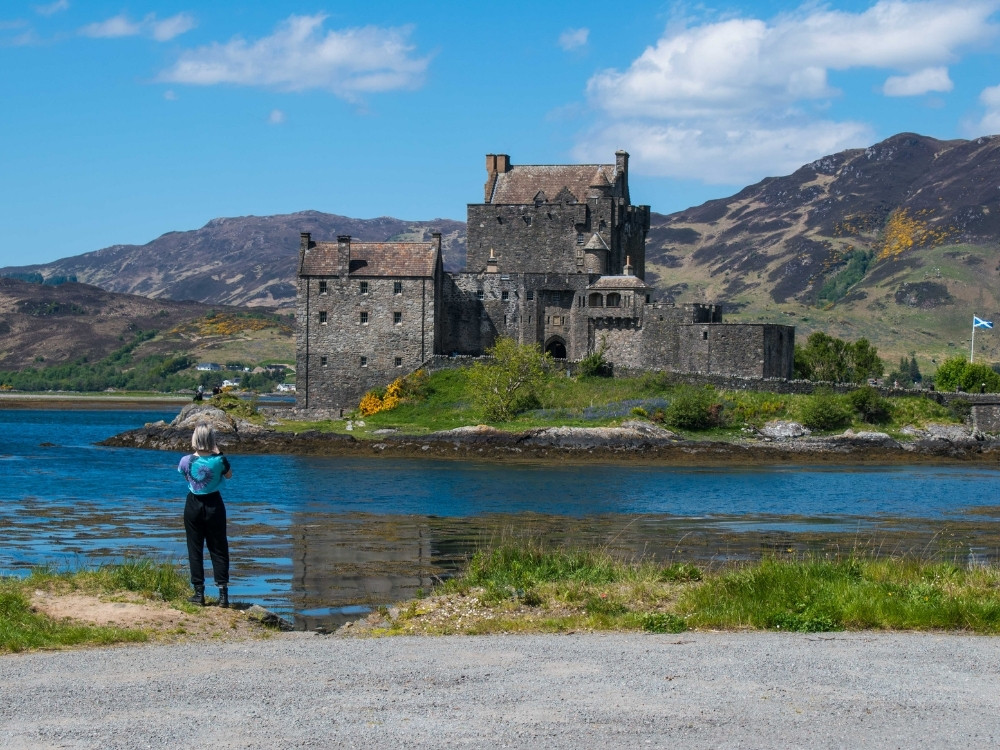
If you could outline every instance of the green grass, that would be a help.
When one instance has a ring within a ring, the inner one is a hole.
[[[55,621],[33,611],[21,585],[16,581],[0,580],[0,652],[18,652],[30,649],[47,649],[86,645],[106,645],[123,642],[140,642],[148,640],[147,634],[142,631],[116,628],[78,625]]]
[[[31,649],[47,649],[86,645],[104,645],[123,642],[142,642],[148,640],[148,634],[142,630],[82,625],[53,620],[32,610],[28,592],[38,589],[60,592],[72,591],[109,594],[124,592],[137,593],[151,599],[177,601],[191,593],[185,577],[175,565],[139,559],[91,568],[68,571],[58,571],[48,567],[35,568],[27,578],[0,577],[0,652],[15,652]]]
[[[451,621],[435,619],[431,632],[559,632],[575,630],[643,630],[651,632],[680,632],[688,628],[759,629],[819,632],[843,630],[939,630],[995,634],[1000,632],[1000,570],[996,567],[962,567],[952,563],[910,556],[886,557],[855,553],[840,557],[766,558],[756,563],[706,571],[687,563],[617,559],[602,549],[548,548],[531,541],[504,541],[474,554],[464,574],[439,586],[434,595],[442,600],[474,601],[481,611]],[[421,619],[433,611],[423,600],[408,608],[389,632],[419,632]]]
[[[762,427],[766,422],[777,419],[803,421],[804,408],[811,396],[747,391],[717,391],[709,389],[710,401],[718,405],[717,420],[705,429],[694,430],[671,424],[669,403],[685,392],[704,390],[675,384],[669,374],[647,374],[636,377],[608,378],[593,377],[577,378],[555,371],[546,378],[537,395],[537,408],[525,411],[509,422],[493,423],[496,428],[518,431],[539,427],[564,426],[600,427],[617,425],[629,419],[648,419],[689,438],[730,439],[741,436],[747,427]],[[374,431],[390,428],[404,434],[419,435],[482,423],[471,404],[465,370],[455,369],[432,373],[429,379],[426,399],[418,402],[405,402],[396,408],[363,418],[363,426],[358,425],[358,416],[354,415],[351,435],[360,439],[381,439]],[[906,425],[921,427],[930,422],[958,423],[960,416],[924,397],[892,397],[889,420],[876,428],[896,435]],[[277,429],[296,432],[311,431],[347,433],[347,420],[326,420],[315,422],[286,422]],[[838,429],[870,430],[874,428],[856,416]]]

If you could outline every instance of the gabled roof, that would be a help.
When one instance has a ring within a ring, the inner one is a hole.
[[[613,276],[603,276],[598,279],[587,287],[588,290],[610,290],[651,289],[652,287],[641,279],[633,275],[617,275]]]
[[[376,243],[352,241],[350,245],[350,260],[349,275],[360,277],[433,277],[438,259],[436,243]],[[300,274],[320,276],[325,275],[338,276],[338,242],[318,242],[306,252]]]
[[[565,188],[580,203],[586,202],[590,187],[598,185],[614,184],[616,165],[533,165],[513,166],[506,172],[499,173],[489,204],[532,204],[541,190],[545,196],[556,196]],[[601,183],[599,178],[603,178],[606,183]]]

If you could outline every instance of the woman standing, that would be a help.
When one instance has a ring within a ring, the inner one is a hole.
[[[226,526],[226,510],[219,489],[224,479],[232,477],[232,471],[228,460],[218,448],[214,429],[203,422],[194,428],[191,443],[195,453],[182,457],[177,470],[183,474],[189,486],[184,515],[191,581],[195,593],[188,601],[203,606],[205,602],[204,590],[205,586],[203,558],[204,547],[207,543],[212,562],[214,580],[219,589],[219,607],[228,607],[229,553]]]

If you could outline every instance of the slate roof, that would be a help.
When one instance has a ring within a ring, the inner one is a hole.
[[[350,245],[350,265],[349,272],[350,276],[395,277],[434,277],[437,260],[437,248],[435,243],[376,243],[352,241]],[[318,242],[306,252],[301,271],[302,275],[327,276],[338,276],[338,244],[334,242]]]
[[[489,204],[534,204],[536,195],[541,191],[552,201],[565,187],[580,204],[586,202],[589,188],[593,186],[606,186],[614,183],[616,165],[530,165],[512,166],[508,172],[498,174]]]
[[[644,281],[633,275],[617,275],[613,276],[603,276],[586,288],[589,290],[602,290],[639,289],[651,289],[652,287]]]

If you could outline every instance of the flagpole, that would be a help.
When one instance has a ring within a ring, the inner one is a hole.
[[[970,364],[974,362],[974,345],[975,329],[976,327],[975,322],[976,318],[975,314],[973,319],[972,334],[970,354]]]

